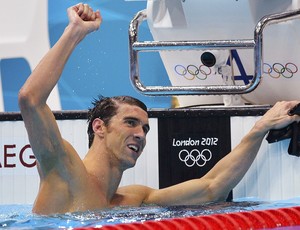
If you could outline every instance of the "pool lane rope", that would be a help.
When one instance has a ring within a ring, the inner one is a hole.
[[[157,221],[151,220],[143,222],[138,222],[125,224],[107,225],[100,227],[103,230],[165,230],[183,229],[187,230],[191,229],[204,230],[217,230],[250,229],[262,229],[266,228],[270,229],[275,228],[291,226],[300,226],[300,205],[295,207],[264,210],[247,211],[219,214],[206,215],[191,217],[166,219]],[[76,230],[86,230],[99,229],[99,228],[89,228],[76,228]]]

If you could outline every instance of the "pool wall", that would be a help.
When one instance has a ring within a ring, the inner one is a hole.
[[[190,167],[180,160],[178,147],[171,146],[169,153],[159,151],[161,143],[159,129],[165,128],[160,126],[160,120],[181,118],[182,124],[178,124],[178,132],[172,136],[181,136],[180,127],[185,125],[188,119],[199,120],[221,118],[228,119],[230,127],[227,131],[220,127],[217,131],[230,141],[231,148],[238,144],[241,139],[268,107],[258,107],[230,108],[223,107],[217,108],[207,107],[199,109],[179,110],[174,109],[166,110],[149,110],[151,131],[147,137],[147,146],[135,167],[126,171],[120,185],[135,184],[142,184],[156,188],[162,187],[161,182],[164,178],[166,168],[173,170],[171,176],[183,180],[181,170],[185,171],[187,180],[191,174],[197,177],[197,173],[203,171],[203,167],[196,164]],[[34,158],[28,140],[25,128],[19,113],[1,113],[0,118],[0,204],[32,204],[37,193],[39,181]],[[254,197],[265,200],[271,200],[286,199],[299,196],[300,192],[300,174],[299,169],[300,159],[287,153],[289,140],[283,141],[273,144],[269,144],[264,140],[257,158],[243,179],[233,191],[232,195],[234,199],[246,197]],[[77,149],[82,158],[87,150],[86,111],[65,111],[55,113],[62,135]],[[210,126],[203,126],[199,123],[194,129],[199,130],[198,140],[206,136],[207,130]],[[174,155],[169,164],[160,168],[161,155]],[[212,159],[217,158],[221,151],[211,148]],[[200,146],[199,149],[210,149],[209,146]],[[185,130],[186,135],[191,133]],[[176,160],[177,163],[171,162]]]

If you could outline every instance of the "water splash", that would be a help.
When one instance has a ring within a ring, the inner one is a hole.
[[[111,209],[60,214],[44,216],[36,215],[31,213],[32,205],[0,205],[0,228],[13,229],[56,229],[60,228],[67,229],[82,227],[100,227],[106,225],[118,224],[125,223],[142,222],[150,220],[155,221],[172,218],[181,217],[199,216],[203,215],[218,214],[234,212],[259,210],[275,208],[296,206],[300,204],[300,198],[295,198],[291,200],[276,202],[246,201],[210,203],[201,205],[185,206],[168,206],[166,207],[150,205],[152,206],[132,207],[119,207]]]

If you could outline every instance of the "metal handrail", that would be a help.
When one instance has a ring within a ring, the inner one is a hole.
[[[290,20],[300,17],[300,9],[276,14],[268,15],[262,18],[257,24],[254,31],[254,39],[221,40],[182,41],[148,41],[138,42],[138,29],[142,22],[147,19],[146,10],[139,11],[132,20],[129,27],[129,41],[130,63],[130,78],[133,86],[141,93],[147,95],[163,96],[170,95],[214,95],[237,94],[243,94],[251,92],[258,86],[261,80],[263,72],[263,56],[262,52],[263,48],[263,30],[268,25]],[[208,49],[220,50],[229,49],[254,49],[254,78],[246,85],[215,85],[193,86],[144,86],[140,80],[138,57],[138,52],[152,52],[166,50],[205,50]]]

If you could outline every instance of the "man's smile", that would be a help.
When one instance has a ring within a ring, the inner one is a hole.
[[[135,152],[138,153],[140,149],[139,145],[135,144],[129,144],[127,145],[128,147],[129,148]]]

